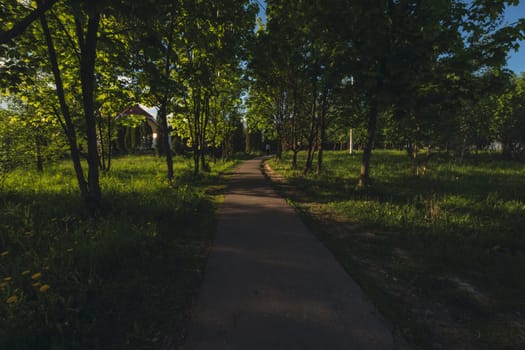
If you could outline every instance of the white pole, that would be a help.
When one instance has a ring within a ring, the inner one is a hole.
[[[352,155],[353,153],[353,129],[349,129],[349,154]]]

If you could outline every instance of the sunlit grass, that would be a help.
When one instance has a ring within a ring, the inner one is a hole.
[[[481,249],[488,249],[498,246],[512,254],[525,254],[525,236],[520,233],[525,232],[525,166],[519,163],[493,160],[479,161],[469,160],[461,165],[449,159],[431,159],[427,165],[427,173],[423,176],[412,176],[411,162],[404,152],[378,151],[374,154],[371,174],[374,185],[371,190],[361,191],[355,188],[361,158],[343,153],[328,153],[325,162],[326,171],[320,176],[314,175],[303,177],[300,171],[290,169],[288,158],[284,158],[282,162],[272,161],[271,165],[284,174],[297,185],[329,208],[363,224],[368,224],[385,229],[406,234],[419,234],[424,235],[432,232],[439,236],[455,234],[458,240],[464,240],[476,245]]]
[[[351,156],[342,152],[327,152],[324,161],[325,169],[321,175],[302,176],[302,161],[297,169],[290,169],[291,157],[286,153],[282,161],[273,159],[269,162],[273,169],[284,175],[294,187],[300,189],[304,196],[291,195],[298,207],[305,213],[322,240],[361,284],[383,312],[390,317],[412,343],[421,348],[427,348],[433,344],[431,333],[438,332],[440,319],[432,323],[432,318],[413,311],[423,308],[432,309],[432,305],[439,304],[442,310],[454,315],[459,321],[454,325],[456,334],[480,333],[480,342],[492,348],[523,348],[525,341],[510,330],[525,328],[524,310],[525,270],[525,167],[523,163],[503,160],[492,154],[481,154],[466,158],[461,162],[445,155],[434,154],[426,163],[427,170],[424,176],[414,176],[410,159],[405,152],[376,150],[373,155],[371,173],[373,187],[363,190],[356,188],[361,158],[360,154]],[[327,218],[341,218],[352,224],[343,235],[344,227],[326,226]],[[462,290],[455,281],[471,286],[485,298],[481,303],[472,292]],[[403,297],[406,292],[415,293],[413,297]],[[452,337],[443,341],[455,344]]]
[[[222,182],[218,174],[232,167],[234,162],[212,164],[212,172],[194,177],[190,162],[182,158],[175,158],[175,180],[170,186],[165,179],[166,167],[163,159],[149,155],[116,158],[109,174],[101,174],[103,201],[101,213],[94,219],[87,217],[80,198],[73,170],[69,160],[50,166],[40,175],[21,168],[9,175],[0,193],[0,345],[1,349],[96,348],[99,342],[109,342],[109,348],[138,348],[153,346],[167,337],[176,343],[185,322],[187,309],[198,283],[212,237],[216,203],[221,199],[214,192]]]

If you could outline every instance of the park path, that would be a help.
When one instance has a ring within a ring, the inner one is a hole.
[[[304,225],[295,211],[275,191],[262,174],[260,169],[262,158],[245,161],[235,170],[221,209],[215,242],[210,255],[199,297],[195,307],[184,350],[211,350],[230,349],[247,350],[342,349],[349,350],[372,349],[394,349],[393,340],[390,328],[363,294],[359,287],[340,266],[332,255],[313,235]]]

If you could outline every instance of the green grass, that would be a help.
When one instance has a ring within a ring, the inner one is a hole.
[[[405,152],[375,151],[372,160],[373,187],[366,190],[355,189],[361,159],[359,155],[352,156],[341,152],[327,152],[325,162],[325,172],[321,175],[302,176],[301,172],[290,168],[290,154],[281,161],[271,160],[270,165],[288,179],[292,186],[301,190],[302,195],[288,194],[324,242],[375,301],[378,306],[396,325],[414,347],[426,349],[437,343],[452,347],[460,345],[467,349],[486,348],[525,349],[525,191],[525,167],[522,163],[499,160],[495,155],[483,154],[467,159],[461,165],[448,157],[436,155],[430,158],[425,176],[412,176],[412,166]],[[448,326],[440,326],[440,321]]]
[[[223,181],[219,175],[232,167],[234,162],[212,164],[212,173],[193,177],[190,162],[177,158],[175,166],[175,180],[170,187],[165,180],[165,162],[155,156],[129,156],[115,159],[110,173],[101,177],[103,193],[103,210],[95,220],[86,216],[78,193],[72,166],[68,160],[50,167],[41,175],[20,169],[9,175],[0,193],[0,349],[116,349],[171,348],[180,345],[184,334],[192,299],[199,285],[215,227],[215,209],[221,198],[219,194]]]

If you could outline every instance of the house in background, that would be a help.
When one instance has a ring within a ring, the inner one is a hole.
[[[141,104],[137,104],[128,108],[118,114],[116,118],[117,130],[117,139],[114,147],[117,152],[132,153],[139,151],[147,151],[155,149],[158,135],[158,127],[157,120],[158,108],[154,107],[148,107]]]

